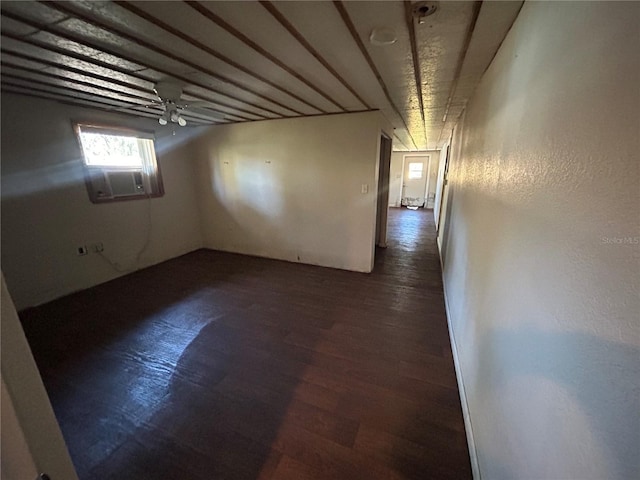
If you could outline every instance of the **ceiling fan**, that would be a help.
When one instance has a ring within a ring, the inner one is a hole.
[[[181,85],[177,83],[169,81],[159,81],[154,87],[154,91],[159,99],[154,101],[146,107],[160,107],[163,111],[162,115],[157,119],[161,126],[170,123],[178,124],[180,126],[186,126],[187,122],[182,115],[184,113],[195,113],[196,115],[208,117],[212,119],[222,119],[223,117],[207,110],[207,111],[197,108],[203,106],[210,105],[210,102],[190,102],[182,100],[183,89]]]

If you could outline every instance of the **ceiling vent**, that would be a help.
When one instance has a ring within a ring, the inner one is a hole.
[[[423,24],[426,18],[436,12],[438,8],[438,1],[421,1],[413,4],[412,9],[413,17],[417,20],[419,24]]]

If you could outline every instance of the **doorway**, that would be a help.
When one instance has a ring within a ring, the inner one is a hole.
[[[402,206],[413,207],[424,207],[426,204],[426,198],[428,198],[428,179],[430,175],[430,155],[404,155],[403,177],[401,203]]]
[[[448,168],[450,149],[450,145],[447,144],[440,153],[444,155],[444,161],[441,160],[440,167],[438,173],[434,209],[434,214],[436,230],[439,231],[440,227],[440,220],[442,212],[442,207],[446,189]]]
[[[389,192],[390,165],[391,161],[392,140],[382,133],[380,141],[379,166],[377,192],[378,192],[377,201],[375,244],[380,247],[386,248],[387,244],[387,222],[388,214]]]

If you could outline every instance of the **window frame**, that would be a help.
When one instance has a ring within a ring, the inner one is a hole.
[[[95,204],[109,203],[123,201],[148,199],[162,197],[165,193],[160,165],[155,146],[155,132],[139,129],[109,125],[83,121],[73,121],[72,124],[77,140],[80,152],[85,184],[90,201]],[[88,130],[107,135],[132,137],[138,139],[151,140],[150,154],[142,155],[142,167],[93,165],[87,163],[81,136],[82,132]],[[141,183],[144,187],[144,193],[137,193],[129,195],[115,195],[111,189],[111,196],[100,195],[100,191],[96,187],[97,182],[101,181],[107,183],[108,174],[140,172],[141,178]]]

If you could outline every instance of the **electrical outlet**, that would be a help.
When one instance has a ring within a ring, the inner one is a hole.
[[[86,246],[82,245],[82,246],[77,247],[77,255],[79,256],[83,256],[88,254],[88,251]]]

